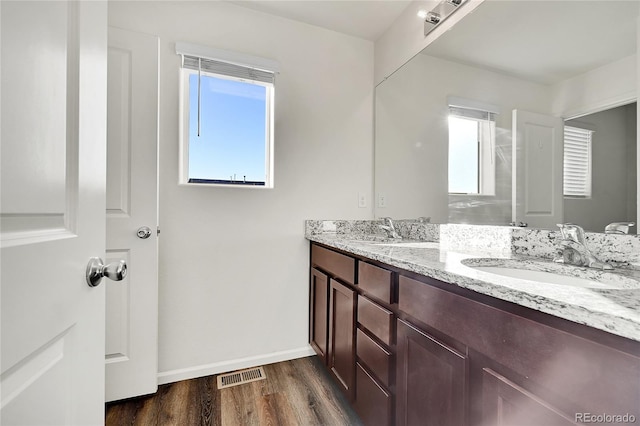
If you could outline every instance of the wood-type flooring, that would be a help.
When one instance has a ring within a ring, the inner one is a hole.
[[[289,426],[296,425],[305,426],[324,425],[328,426],[361,425],[361,422],[316,356],[313,356],[264,366],[267,379],[218,390],[215,376],[210,376],[161,385],[155,394],[107,404],[105,422],[107,426],[142,425],[171,425],[182,426],[201,425],[224,426]]]

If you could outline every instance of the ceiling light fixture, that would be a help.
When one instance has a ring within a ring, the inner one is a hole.
[[[438,25],[446,19],[457,10],[459,6],[467,0],[443,0],[430,11],[422,9],[418,12],[418,16],[424,20],[424,35],[427,36]]]
[[[441,21],[441,17],[438,13],[431,11],[432,12],[428,12],[426,17],[425,22],[436,25]]]

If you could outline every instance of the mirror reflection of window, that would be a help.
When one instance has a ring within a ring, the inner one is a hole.
[[[591,197],[592,163],[591,157],[592,153],[591,147],[593,131],[586,129],[568,126],[564,126],[564,130],[563,193],[565,197],[570,197],[587,198]]]
[[[495,195],[495,114],[490,112],[457,107],[450,107],[448,123],[449,135],[449,173],[449,193],[455,194]]]

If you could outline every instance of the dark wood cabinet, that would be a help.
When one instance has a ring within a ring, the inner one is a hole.
[[[370,296],[380,300],[385,303],[392,303],[393,299],[393,295],[392,272],[386,269],[369,264],[365,262],[358,262],[358,286]]]
[[[365,425],[509,426],[518,425],[552,426],[582,424],[578,421],[580,414],[596,413],[640,419],[640,343],[420,275],[313,243],[311,249],[310,320],[310,343],[354,406]]]
[[[468,361],[466,356],[402,320],[397,320],[397,376],[396,425],[404,425],[463,426],[467,424],[468,403]]]
[[[393,391],[395,373],[394,364],[394,355],[391,347],[393,332],[395,325],[393,313],[364,296],[359,294],[358,299],[356,342],[357,352],[356,392],[355,407],[365,425],[393,425]],[[386,276],[392,275],[388,270]],[[390,278],[385,280],[390,284]],[[364,280],[358,282],[359,286]],[[363,275],[358,275],[360,280]]]
[[[358,296],[358,323],[383,343],[388,346],[392,345],[393,331],[395,326],[393,313],[363,296]]]
[[[309,341],[312,347],[326,365],[334,379],[350,401],[354,400],[355,372],[356,355],[355,350],[355,338],[357,294],[354,289],[356,273],[356,259],[329,249],[313,244],[311,250],[310,307]]]
[[[366,426],[387,426],[392,424],[392,412],[393,398],[391,394],[385,387],[381,386],[373,376],[363,368],[362,364],[356,363],[356,393],[355,408],[357,412]]]
[[[312,267],[310,282],[310,319],[309,340],[311,345],[326,366],[327,360],[328,330],[328,321],[329,293],[328,276]]]
[[[332,276],[344,282],[351,284],[355,283],[356,260],[351,257],[317,245],[312,245],[311,252],[312,263],[319,269],[328,273]]]
[[[330,279],[329,328],[328,367],[349,400],[353,400],[354,396],[355,354],[355,326],[356,292],[333,279]]]
[[[399,309],[439,333],[465,345],[473,350],[470,356],[473,367],[472,377],[476,382],[473,387],[474,408],[483,400],[485,375],[480,372],[488,367],[539,401],[552,401],[557,410],[572,417],[579,413],[601,413],[630,414],[640,419],[640,344],[518,306],[485,298],[481,301],[475,300],[473,293],[466,297],[442,288],[446,285],[424,277],[424,282],[400,276],[399,289]],[[481,410],[474,409],[474,423],[478,425]],[[603,343],[608,341],[619,346],[612,347]]]
[[[553,405],[514,383],[491,369],[484,368],[482,378],[482,426],[500,426],[507,425],[530,426],[568,426],[577,424],[572,418]],[[576,412],[572,415],[575,419]]]

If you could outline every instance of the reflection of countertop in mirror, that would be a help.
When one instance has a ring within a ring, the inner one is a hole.
[[[307,239],[350,253],[429,277],[499,299],[510,302],[640,342],[640,271],[618,270],[627,279],[639,281],[638,287],[617,289],[583,288],[543,283],[520,279],[510,278],[481,271],[462,264],[463,259],[488,258],[510,259],[522,263],[540,262],[540,259],[499,252],[477,250],[466,252],[434,248],[422,248],[381,245],[379,241],[365,241],[331,233],[314,235],[307,233]],[[571,268],[572,275],[589,279],[596,279],[599,271],[560,265],[560,267]]]

